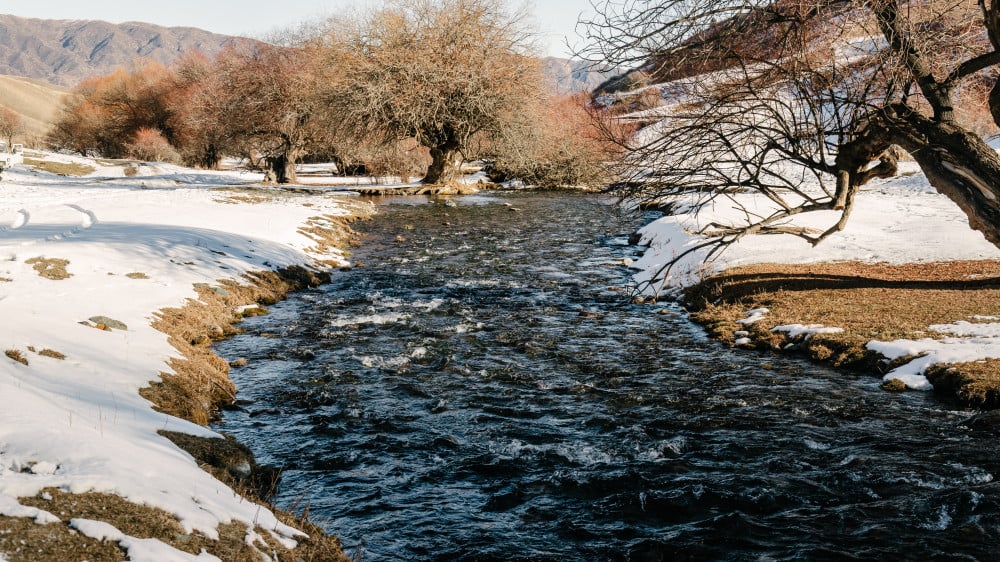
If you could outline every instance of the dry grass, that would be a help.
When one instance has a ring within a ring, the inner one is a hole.
[[[130,279],[138,279],[136,280],[145,279],[149,279],[148,275],[142,272],[133,272],[126,274],[126,277]]]
[[[38,352],[38,355],[55,359],[60,360],[66,360],[66,355],[58,351],[46,348]]]
[[[14,349],[7,349],[4,353],[7,357],[13,360],[26,366],[30,365],[29,364],[28,360],[20,350]]]
[[[897,363],[885,364],[878,355],[864,348],[869,340],[915,339],[942,336],[928,330],[929,325],[968,320],[977,315],[994,316],[1000,308],[1000,261],[983,261],[912,264],[897,266],[853,262],[794,266],[766,264],[733,269],[709,278],[686,293],[686,300],[695,311],[694,318],[705,326],[714,338],[733,343],[735,331],[741,329],[751,332],[752,346],[761,349],[780,349],[790,345],[814,358],[838,366],[879,373],[895,367]],[[932,370],[928,375],[936,389],[959,400],[964,405],[976,407],[1000,407],[1000,361],[947,366]],[[845,333],[817,335],[806,341],[790,341],[786,335],[769,331],[774,326],[793,323],[818,324],[843,328]],[[750,308],[767,307],[772,312],[762,321],[745,328],[737,323]]]
[[[38,525],[32,519],[4,517],[0,516],[0,550],[9,562],[67,562],[67,560],[86,560],[90,562],[118,562],[126,559],[125,552],[115,543],[103,542],[83,536],[65,524]],[[68,553],[73,553],[73,557],[68,559]]]
[[[24,164],[31,166],[39,170],[63,176],[84,176],[94,172],[97,169],[91,166],[76,163],[58,162],[33,158],[24,158]]]
[[[184,359],[172,359],[169,364],[174,373],[163,373],[160,380],[141,390],[140,394],[153,402],[160,411],[204,425],[211,422],[220,406],[235,402],[235,388],[228,376],[229,364],[213,352],[210,345],[213,340],[223,338],[238,332],[234,325],[243,317],[237,310],[242,306],[257,303],[271,304],[280,300],[291,291],[320,284],[328,279],[328,275],[298,267],[293,267],[277,272],[258,272],[247,276],[248,283],[243,284],[230,280],[220,280],[221,291],[207,286],[197,286],[198,300],[190,300],[183,308],[170,308],[160,311],[153,323],[153,327],[167,334],[170,342],[182,355]]]
[[[26,264],[34,266],[32,267],[41,277],[52,280],[61,280],[66,279],[72,276],[66,269],[70,262],[64,259],[54,258],[35,257],[25,261]]]

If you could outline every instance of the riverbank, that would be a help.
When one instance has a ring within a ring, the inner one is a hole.
[[[815,360],[857,372],[882,376],[884,389],[897,392],[907,388],[930,389],[963,408],[1000,409],[1000,341],[996,314],[1000,307],[1000,262],[991,260],[893,265],[851,262],[802,265],[764,264],[725,270],[684,292],[694,320],[706,327],[713,338],[732,345],[756,350],[803,353]]]
[[[259,304],[277,301],[288,291],[323,281],[323,271],[347,264],[348,220],[366,210],[361,204],[339,195],[254,188],[255,174],[204,172],[164,165],[134,167],[41,153],[34,156],[87,174],[68,178],[25,166],[5,171],[0,188],[0,341],[5,353],[0,368],[0,560],[61,561],[74,554],[92,560],[239,560],[265,556],[280,560],[346,560],[335,538],[323,536],[315,526],[262,505],[254,490],[266,490],[268,471],[257,468],[244,448],[205,428],[215,405],[233,400],[227,365],[211,353],[208,343],[233,331],[232,323],[244,315],[265,313]]]
[[[646,254],[634,264],[639,282],[683,299],[692,310],[692,318],[705,326],[714,339],[739,347],[798,352],[839,367],[882,376],[886,390],[934,390],[953,403],[965,407],[992,409],[1000,406],[1000,251],[967,225],[967,219],[952,202],[931,187],[914,163],[906,162],[897,177],[871,182],[857,197],[856,208],[846,228],[815,247],[792,236],[751,236],[734,245],[712,264],[701,263],[705,252],[696,252],[677,263],[664,280],[660,268],[700,239],[696,233],[704,224],[762,205],[752,194],[737,195],[731,209],[721,205],[700,216],[681,214],[661,218],[640,231]],[[830,218],[821,213],[799,219],[798,226],[824,228]]]

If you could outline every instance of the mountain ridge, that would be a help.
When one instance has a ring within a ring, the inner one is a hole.
[[[228,45],[252,44],[257,41],[248,38],[219,34],[192,27],[169,27],[141,22],[113,23],[101,20],[24,18],[0,13],[0,74],[40,79],[60,86],[71,87],[87,77],[106,74],[121,66],[125,66],[140,58],[169,64],[186,52],[197,51],[212,57]]]

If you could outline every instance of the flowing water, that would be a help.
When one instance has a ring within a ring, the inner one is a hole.
[[[996,445],[1000,427],[991,416],[954,411],[930,394],[881,392],[877,378],[844,374],[797,360],[728,349],[712,342],[673,305],[631,305],[620,291],[629,277],[621,262],[636,251],[625,240],[644,218],[620,215],[606,200],[577,194],[495,194],[463,197],[455,207],[424,199],[385,204],[376,220],[359,226],[367,236],[352,258],[364,266],[335,274],[332,284],[298,294],[272,308],[272,315],[245,321],[246,334],[217,345],[224,358],[247,357],[249,365],[232,371],[245,406],[227,414],[217,429],[234,434],[256,452],[259,461],[286,468],[276,501],[287,508],[304,506],[362,560],[558,561],[915,559],[990,560],[1000,556],[1000,459]]]

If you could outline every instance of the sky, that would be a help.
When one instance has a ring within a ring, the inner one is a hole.
[[[168,26],[190,26],[225,34],[264,37],[271,31],[292,27],[309,19],[334,15],[353,8],[365,9],[377,4],[377,0],[175,0],[161,2],[137,2],[133,0],[0,0],[0,12],[17,16],[48,19],[96,19],[114,22],[139,21]],[[571,45],[578,42],[574,29],[581,13],[592,11],[590,0],[508,0],[513,7],[525,6],[542,36],[543,55],[568,56],[569,52],[565,45],[567,36]]]

